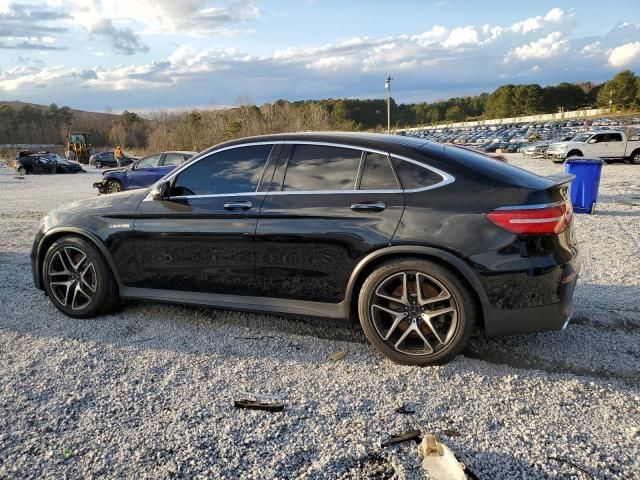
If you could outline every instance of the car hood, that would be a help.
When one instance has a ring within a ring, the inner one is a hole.
[[[99,232],[118,219],[131,218],[140,204],[149,193],[150,189],[146,188],[82,199],[72,203],[65,204],[49,212],[43,220],[44,231],[54,228],[63,227],[78,227],[92,231]]]
[[[56,163],[67,166],[76,166],[80,167],[80,165],[78,163],[64,159],[58,159],[60,160],[56,160]]]
[[[130,169],[129,166],[125,166],[121,167],[118,167],[106,169],[103,171],[103,175],[110,173],[123,172],[124,172]]]

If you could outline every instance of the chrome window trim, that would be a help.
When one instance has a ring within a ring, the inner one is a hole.
[[[200,198],[211,198],[237,196],[282,195],[305,195],[340,194],[411,193],[422,192],[445,186],[454,182],[456,177],[448,173],[434,167],[403,156],[372,148],[331,142],[300,140],[282,140],[278,141],[271,141],[253,142],[233,145],[213,150],[192,162],[187,163],[174,170],[164,181],[170,181],[183,170],[212,155],[230,149],[262,145],[294,145],[298,144],[326,146],[350,149],[379,154],[411,163],[436,173],[442,177],[442,181],[428,186],[410,189],[401,189],[355,190],[316,190],[294,191],[277,191],[261,192],[257,191],[217,194],[207,194],[169,197],[168,200],[178,200]],[[149,194],[144,200],[151,199]]]

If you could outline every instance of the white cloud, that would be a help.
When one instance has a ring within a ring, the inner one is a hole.
[[[419,45],[423,47],[433,45],[440,42],[444,41],[447,37],[447,29],[439,25],[434,25],[431,30],[412,36],[411,40],[416,42]]]
[[[344,56],[334,56],[332,57],[327,57],[319,59],[311,63],[306,65],[307,69],[322,71],[327,72],[334,72],[341,68],[346,67],[351,65],[352,59],[348,57]]]
[[[457,27],[453,29],[447,38],[442,44],[445,48],[453,48],[468,44],[474,44],[478,43],[479,39],[478,32],[475,27],[471,26],[467,26],[463,27]]]
[[[553,32],[546,36],[528,44],[519,46],[509,51],[504,59],[507,61],[514,60],[523,61],[533,59],[547,59],[559,56],[567,52],[569,48],[569,41],[563,38],[562,32]]]
[[[560,23],[567,19],[571,15],[559,8],[553,8],[544,16],[531,17],[511,25],[508,29],[513,32],[524,34],[537,31],[543,28],[550,23]]]
[[[629,65],[640,59],[640,41],[623,44],[617,47],[612,50],[608,58],[608,63],[612,66],[618,68],[624,67]]]

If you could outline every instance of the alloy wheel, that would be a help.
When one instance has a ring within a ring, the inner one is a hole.
[[[122,191],[122,187],[120,183],[116,181],[110,181],[107,186],[107,192],[110,193],[117,193]]]
[[[399,273],[395,273],[383,279],[377,286],[369,301],[369,310],[375,329],[382,340],[391,348],[402,354],[418,356],[432,355],[440,351],[452,342],[459,325],[459,317],[458,306],[452,294],[440,281],[429,275],[416,271],[405,271]]]
[[[76,247],[64,246],[53,254],[47,270],[50,290],[57,301],[63,306],[75,310],[82,310],[88,307],[94,300],[97,290],[97,276],[95,267],[84,252]]]

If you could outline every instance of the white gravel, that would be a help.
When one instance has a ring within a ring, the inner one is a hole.
[[[578,216],[578,233],[585,265],[577,290],[575,320],[566,331],[495,339],[474,338],[465,355],[442,367],[416,368],[397,366],[374,353],[357,327],[334,322],[232,312],[203,308],[131,303],[113,315],[90,320],[72,320],[60,314],[32,284],[29,253],[39,218],[55,205],[95,195],[91,187],[99,173],[14,178],[13,171],[0,167],[0,478],[71,478],[90,477],[147,478],[386,478],[422,478],[416,444],[380,447],[388,435],[417,427],[437,433],[481,479],[548,478],[581,478],[577,469],[548,457],[558,457],[587,469],[595,478],[640,479],[640,166],[605,165],[597,214]],[[245,391],[281,397],[288,405],[283,414],[233,409],[232,400]],[[547,175],[563,168],[546,161],[510,155],[511,162]],[[414,416],[396,414],[394,410],[406,401],[417,408]],[[346,359],[329,363],[326,358],[338,351],[348,352]]]

